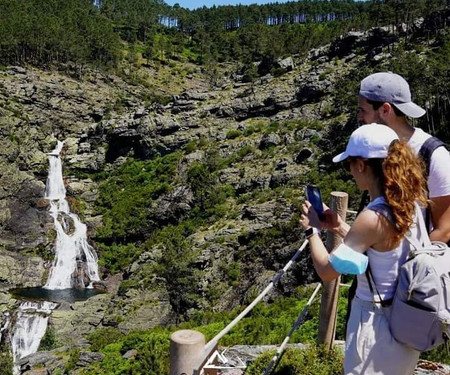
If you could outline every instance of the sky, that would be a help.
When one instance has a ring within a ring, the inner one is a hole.
[[[166,3],[173,6],[177,2],[181,7],[190,9],[192,10],[203,6],[210,7],[214,5],[218,6],[223,5],[235,5],[242,4],[240,5],[261,4],[272,3],[277,2],[281,3],[286,1],[280,0],[222,0],[165,0],[165,4]]]

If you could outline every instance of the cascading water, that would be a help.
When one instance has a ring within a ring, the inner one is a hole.
[[[57,304],[43,301],[39,303],[29,302],[25,302],[20,305],[16,323],[11,338],[11,346],[14,363],[15,364],[13,370],[14,374],[20,374],[20,368],[17,364],[18,360],[30,354],[34,353],[38,350],[40,342],[46,331],[49,316]]]
[[[49,154],[49,171],[44,198],[50,200],[50,213],[53,218],[57,235],[55,247],[55,258],[46,284],[44,288],[52,290],[58,290],[74,288],[92,288],[92,282],[100,280],[98,271],[97,258],[93,248],[87,243],[87,227],[79,220],[78,216],[70,212],[69,205],[66,199],[66,192],[63,181],[62,166],[60,155],[63,146],[63,142],[58,141],[57,147]],[[20,374],[18,360],[37,351],[41,340],[46,331],[48,320],[52,310],[56,307],[56,303],[43,301],[39,303],[31,302],[24,302],[20,305],[15,325],[11,333],[11,346],[14,362],[14,374]]]
[[[66,192],[63,181],[61,160],[59,156],[63,146],[63,142],[58,142],[57,146],[49,155],[50,168],[46,186],[45,198],[50,199],[50,212],[53,218],[57,235],[55,250],[55,257],[50,274],[45,287],[49,289],[64,289],[74,287],[91,287],[93,281],[99,281],[97,258],[93,248],[88,244],[87,237],[87,227],[79,220],[78,216],[70,212],[68,203],[66,199]]]
[[[3,333],[9,329],[10,325],[10,314],[8,311],[3,314],[3,324],[1,328],[0,329],[0,345],[2,342]]]

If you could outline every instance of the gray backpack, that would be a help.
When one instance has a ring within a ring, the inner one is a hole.
[[[446,244],[441,242],[431,242],[428,235],[420,207],[416,204],[416,227],[418,235],[414,237],[410,231],[406,236],[412,248],[405,263],[400,267],[397,287],[390,313],[390,331],[396,340],[418,351],[428,351],[447,341],[450,337],[450,250]]]

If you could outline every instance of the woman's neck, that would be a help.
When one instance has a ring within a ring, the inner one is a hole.
[[[383,191],[379,184],[374,184],[374,185],[369,187],[368,191],[370,196],[370,199],[371,201],[375,199],[380,196],[384,196]]]

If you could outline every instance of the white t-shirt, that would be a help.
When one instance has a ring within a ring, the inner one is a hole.
[[[427,183],[428,183],[429,197],[433,198],[450,195],[450,153],[443,147],[439,147],[432,154],[430,166],[430,171]],[[414,150],[418,154],[421,147],[426,140],[432,136],[419,128],[415,128],[414,132],[408,143]]]

